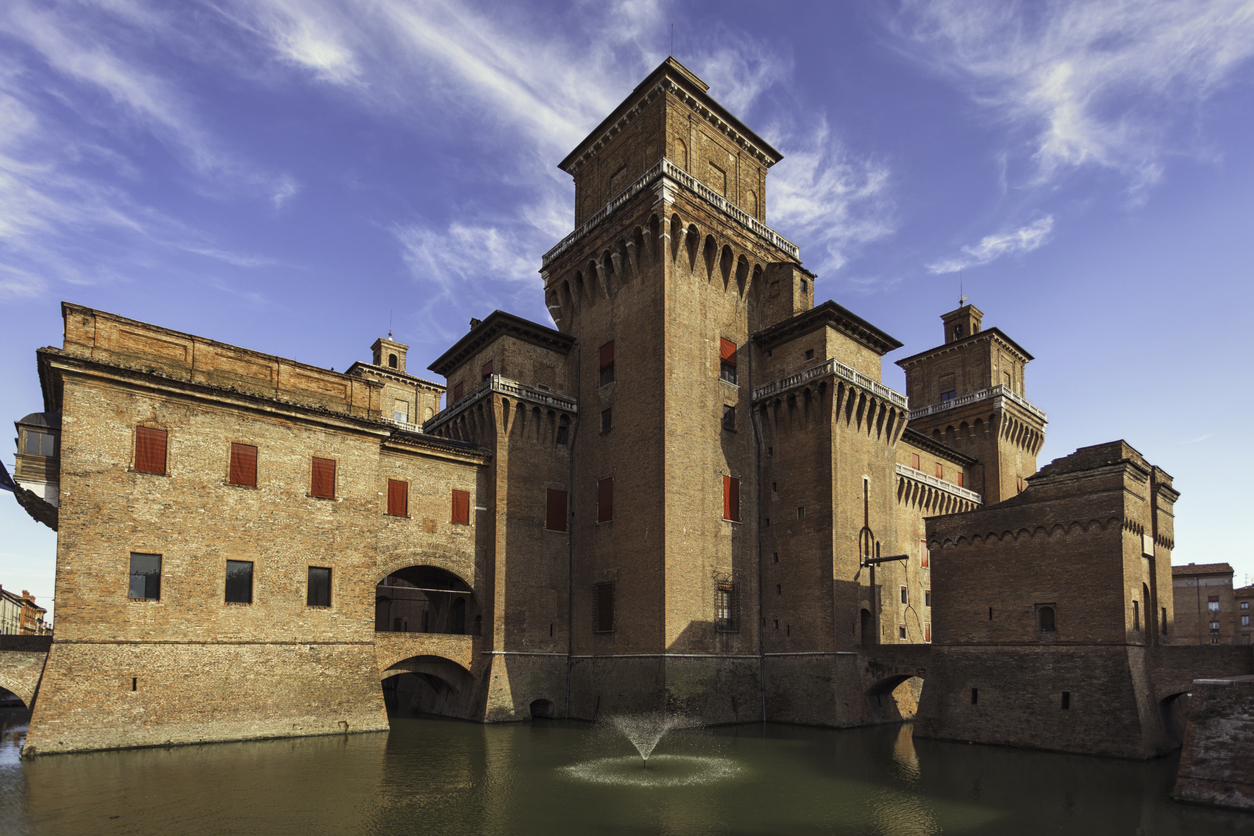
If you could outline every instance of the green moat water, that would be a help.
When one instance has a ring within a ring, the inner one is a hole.
[[[749,834],[1254,834],[1254,815],[1178,804],[1168,798],[1175,768],[1174,758],[1141,763],[911,739],[909,726],[835,731],[767,724],[668,733],[644,768],[631,743],[609,727],[551,721],[492,726],[418,717],[395,717],[389,733],[49,756],[22,762],[17,755],[28,714],[0,709],[0,834],[298,834]]]

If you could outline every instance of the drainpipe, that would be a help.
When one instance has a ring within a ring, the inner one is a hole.
[[[754,513],[757,518],[754,522],[757,533],[758,596],[758,612],[759,678],[761,710],[763,723],[767,721],[765,693],[765,668],[763,591],[764,585],[764,565],[762,545],[763,530],[761,524],[762,460],[762,437],[758,414],[753,403],[753,384],[754,374],[753,349],[748,353],[748,385],[750,413],[754,430],[756,466],[756,491],[757,501]],[[751,339],[747,344],[752,345]]]
[[[569,460],[568,469],[568,608],[567,614],[568,630],[568,644],[566,664],[566,693],[564,717],[570,719],[571,686],[573,663],[573,558],[574,518],[573,508],[575,495],[575,444],[580,413],[576,411],[574,419],[571,423],[568,441]],[[575,397],[577,408],[581,403],[580,395],[582,374],[581,343],[577,340],[574,347],[576,352],[576,392]]]

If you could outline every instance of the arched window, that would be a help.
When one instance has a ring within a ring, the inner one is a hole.
[[[1040,632],[1055,632],[1056,628],[1055,621],[1055,613],[1053,607],[1047,606],[1043,606],[1038,609],[1038,619]]]
[[[397,368],[398,364],[398,359],[395,353],[389,354],[388,363],[390,368]]]

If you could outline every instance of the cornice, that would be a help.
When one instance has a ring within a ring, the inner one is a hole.
[[[984,340],[994,341],[1021,362],[1025,364],[1034,359],[1031,355],[996,327],[992,327],[960,339],[896,361],[897,365],[904,369],[923,361],[951,352],[959,351]]]

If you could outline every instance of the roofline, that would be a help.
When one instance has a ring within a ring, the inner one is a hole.
[[[902,435],[901,440],[940,455],[945,456],[956,463],[968,465],[974,465],[980,463],[978,458],[958,451],[922,432],[911,428],[907,426]]]
[[[572,336],[498,309],[493,312],[428,366],[429,369],[447,378],[449,373],[474,353],[500,336],[505,335],[514,336],[544,348],[566,354],[576,341]]]
[[[751,339],[762,348],[771,348],[783,342],[827,325],[832,325],[843,333],[882,356],[890,351],[899,348],[904,344],[832,300],[828,300],[822,304],[754,334]]]
[[[996,338],[1001,340],[1010,348],[1021,355],[1026,363],[1036,359],[997,327],[990,327],[979,332],[948,343],[943,344],[908,357],[895,361],[898,366],[905,368],[907,364],[916,362],[934,354],[957,349],[985,338]]]
[[[632,92],[575,147],[558,165],[559,170],[575,175],[571,167],[587,150],[588,146],[594,143],[632,108],[662,77],[668,77],[692,95],[700,100],[721,119],[728,123],[764,152],[768,159],[767,168],[784,158],[782,154],[745,125],[708,94],[709,86],[672,56],[666,59],[643,80],[633,88]]]
[[[362,361],[355,361],[344,373],[352,376],[355,369],[365,369],[384,376],[398,378],[407,383],[417,383],[442,393],[447,388],[442,384],[431,381],[388,367]]]

